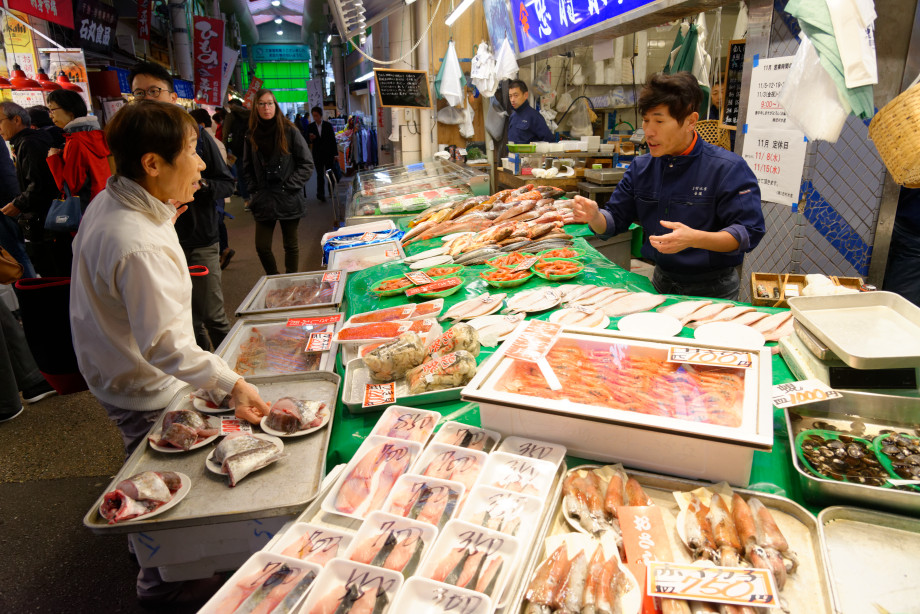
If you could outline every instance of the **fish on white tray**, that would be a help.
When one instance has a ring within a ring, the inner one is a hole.
[[[458,320],[465,319],[470,319],[491,314],[501,308],[502,302],[506,298],[506,293],[497,293],[495,294],[485,293],[475,297],[461,302],[454,305],[440,318],[441,320],[450,319]]]

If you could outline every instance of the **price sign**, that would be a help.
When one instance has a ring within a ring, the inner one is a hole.
[[[398,250],[386,250],[384,255],[386,259],[398,258],[399,254]]]
[[[653,596],[759,607],[779,607],[776,587],[771,573],[766,570],[719,567],[705,567],[693,565],[653,561],[648,563],[648,594]]]
[[[341,271],[333,271],[324,273],[322,280],[324,282],[339,282],[341,275]]]
[[[721,367],[752,368],[752,358],[749,352],[715,350],[678,346],[670,346],[667,361],[678,363],[686,363]]]
[[[364,232],[359,238],[359,242],[367,242],[372,241],[377,238],[377,234],[373,232]]]
[[[428,284],[407,289],[405,292],[406,297],[421,293],[435,292],[448,289],[458,285],[463,282],[460,278],[454,277],[441,279]]]
[[[536,257],[530,257],[532,258],[527,258],[514,267],[511,272],[517,272],[527,270],[531,268],[539,259]]]
[[[340,321],[342,317],[341,313],[321,317],[299,318],[289,319],[287,322],[287,326],[291,327],[312,326],[317,326],[336,323]]]
[[[233,417],[220,417],[220,435],[223,436],[233,433],[241,432],[252,433],[252,428],[250,424],[244,420],[240,420]]]
[[[816,378],[794,382],[774,385],[772,392],[772,403],[778,408],[790,407],[835,398],[839,398],[843,396]]]
[[[322,352],[327,351],[330,349],[332,342],[332,333],[310,333],[305,352]]]
[[[367,384],[366,386],[362,408],[395,403],[395,382],[380,384]]]
[[[428,375],[445,372],[449,367],[456,363],[458,359],[456,353],[450,353],[436,360],[434,360],[424,364],[421,371],[422,375]]]
[[[405,277],[418,286],[430,284],[434,281],[430,276],[423,272],[419,271],[405,273]]]
[[[560,335],[562,330],[561,325],[539,320],[530,320],[524,328],[523,332],[516,337],[506,353],[506,357],[535,363],[540,370],[549,387],[553,390],[561,390],[562,386],[545,357]]]

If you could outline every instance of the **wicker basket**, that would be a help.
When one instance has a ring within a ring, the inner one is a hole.
[[[920,85],[914,85],[896,97],[879,111],[871,121],[868,133],[888,170],[895,182],[902,185],[915,186],[920,183]]]
[[[701,120],[696,122],[696,129],[702,139],[709,143],[723,148],[727,150],[731,150],[731,144],[728,130],[720,127],[718,120]]]

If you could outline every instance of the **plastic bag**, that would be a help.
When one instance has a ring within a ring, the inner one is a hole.
[[[533,97],[539,97],[550,92],[552,90],[551,85],[551,72],[548,64],[543,72],[543,73],[534,80],[531,85],[531,89]]]
[[[572,90],[567,90],[557,98],[556,109],[562,112],[565,112],[571,104],[573,100]]]
[[[473,122],[474,118],[474,111],[469,102],[469,100],[467,100],[464,107],[460,124],[459,131],[461,136],[468,139],[473,137],[475,133]]]
[[[505,38],[496,58],[496,71],[498,80],[509,79],[513,79],[517,78],[519,67],[514,52],[508,39]]]
[[[461,124],[464,120],[464,111],[454,106],[446,106],[438,111],[437,118],[438,123],[449,125],[456,125]]]
[[[580,104],[575,107],[570,116],[570,133],[572,137],[591,136],[593,132],[589,116],[587,103],[579,100]]]
[[[784,109],[791,122],[811,140],[823,140],[835,143],[851,110],[845,100],[840,99],[836,85],[821,63],[812,43],[805,35],[801,34],[802,40],[795,55],[784,86],[780,93],[779,102]]]
[[[458,106],[463,99],[463,92],[465,84],[465,78],[461,69],[455,47],[454,42],[450,41],[440,70],[436,79],[436,85],[439,97],[444,98],[450,106]]]
[[[472,60],[471,66],[470,81],[480,92],[483,96],[492,97],[497,89],[499,81],[496,74],[496,64],[495,59],[487,43],[483,42],[479,45],[476,56]]]
[[[843,66],[846,86],[851,88],[878,83],[874,26],[876,14],[872,0],[826,0],[830,14],[835,36],[838,41],[848,41],[844,44],[837,44]]]
[[[494,140],[500,140],[504,136],[505,126],[505,120],[508,114],[502,107],[498,99],[493,97],[488,104],[485,119],[485,129]]]

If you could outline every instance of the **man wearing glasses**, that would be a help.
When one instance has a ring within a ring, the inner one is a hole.
[[[176,219],[175,228],[189,266],[202,265],[207,266],[208,274],[202,277],[193,276],[192,313],[196,341],[204,350],[216,349],[230,330],[230,325],[225,312],[221,280],[218,225],[220,220],[215,202],[233,195],[234,179],[212,137],[201,128],[198,135],[197,152],[207,166],[201,174],[201,187],[195,193],[194,201],[188,204],[188,211]],[[136,100],[146,99],[175,104],[178,99],[171,76],[165,68],[155,63],[141,62],[134,67],[130,74],[132,92]]]

